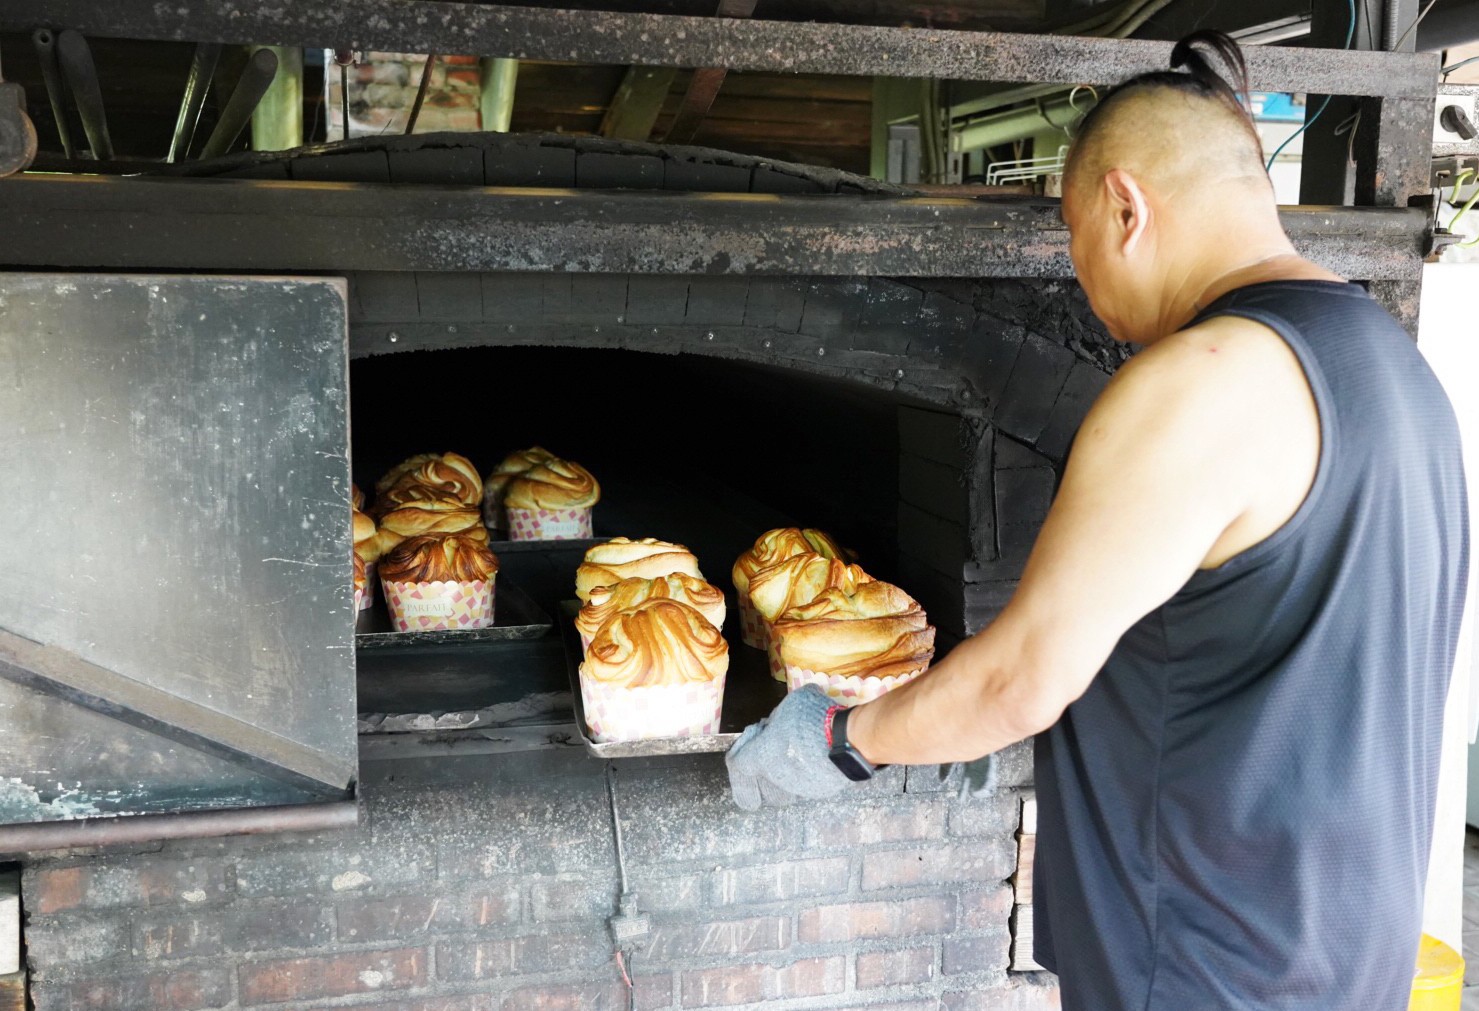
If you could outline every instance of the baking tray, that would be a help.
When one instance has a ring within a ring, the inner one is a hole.
[[[591,547],[612,540],[610,536],[596,536],[589,538],[533,540],[490,540],[488,547],[498,556],[511,552],[546,551],[556,550],[563,551],[579,550],[583,553]]]
[[[355,633],[356,649],[371,649],[400,646],[534,639],[548,634],[554,624],[532,599],[501,574],[495,583],[495,625],[486,628],[401,632],[393,631],[382,592],[377,592],[375,603],[358,616]]]
[[[741,643],[737,634],[726,635],[730,645],[730,664],[727,674],[719,731],[715,734],[614,743],[597,743],[590,739],[580,692],[578,669],[583,657],[574,618],[580,607],[579,601],[564,601],[558,610],[558,623],[565,648],[577,730],[588,751],[595,756],[607,759],[632,758],[727,751],[746,727],[767,716],[786,694],[786,686],[771,676],[765,653]]]

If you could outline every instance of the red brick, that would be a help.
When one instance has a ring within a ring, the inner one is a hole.
[[[1009,977],[1003,986],[977,990],[946,993],[941,998],[941,1011],[1058,1011],[1061,1007],[1060,992],[1056,983],[1042,984],[1025,981],[1015,977]]]
[[[808,849],[852,849],[862,845],[944,838],[946,827],[946,807],[938,797],[926,797],[916,803],[895,809],[867,806],[855,808],[849,818],[838,818],[835,814],[811,822],[806,826],[805,843]]]
[[[681,1007],[723,1006],[840,993],[845,988],[845,959],[841,956],[808,959],[778,967],[761,964],[738,965],[681,972],[680,978]]]
[[[902,900],[835,904],[801,910],[797,935],[801,943],[822,943],[888,937],[920,937],[926,935],[947,933],[954,929],[955,919],[952,898],[945,896],[927,896]]]
[[[611,941],[604,931],[593,930],[583,933],[546,934],[471,943],[441,943],[437,948],[438,976],[448,980],[474,980],[491,979],[512,974],[598,967],[612,962]]]
[[[900,950],[859,953],[856,957],[856,986],[860,989],[926,982],[934,977],[937,959],[934,947],[921,947]]]
[[[1015,865],[1015,842],[1009,838],[992,842],[872,852],[864,855],[862,866],[862,886],[865,890],[958,882],[1002,882],[1013,872]]]
[[[1002,885],[994,888],[965,891],[960,894],[961,926],[967,929],[1002,928],[1008,924],[1014,901],[1011,886]]]
[[[979,936],[953,936],[946,938],[943,948],[942,969],[945,975],[1006,969],[1010,962],[1010,933],[1004,929],[998,932]]]
[[[402,995],[388,996],[385,1000],[368,1002],[356,1001],[351,1007],[358,1011],[374,1011],[378,1009],[385,1011],[493,1011],[497,1006],[496,999],[485,994],[471,994],[448,997],[409,1000]],[[332,1007],[314,1008],[313,1011],[335,1011]],[[346,1005],[335,1005],[340,1009]]]
[[[660,924],[655,927],[644,951],[644,957],[660,962],[671,959],[710,956],[731,956],[784,949],[790,944],[790,917],[770,916],[698,923]]]
[[[194,905],[222,899],[225,894],[224,876],[219,867],[211,868],[204,861],[197,863],[152,859],[148,863],[132,866],[102,864],[55,869],[45,868],[28,877],[25,890],[31,907],[40,915],[78,908],[97,909],[175,903]]]
[[[45,915],[76,908],[82,904],[87,869],[83,867],[44,869],[35,873],[27,883],[27,903],[35,913]]]
[[[420,935],[514,923],[519,920],[520,900],[518,888],[510,883],[486,888],[480,887],[452,894],[361,898],[342,901],[336,905],[339,935],[343,939],[361,942],[384,940],[413,940]]]
[[[107,980],[83,981],[61,984],[33,983],[31,990],[37,1011],[51,1011],[55,1009],[97,1009],[109,1011],[120,1009],[147,1009],[151,1011],[195,1011],[199,1009],[220,1007],[232,1001],[228,970],[221,970],[183,971],[120,978],[112,974]]]
[[[715,904],[722,905],[789,901],[799,897],[813,897],[844,893],[848,887],[851,861],[846,857],[826,858],[789,861],[772,864],[726,869],[715,876],[713,889]]]
[[[360,952],[335,956],[280,959],[243,964],[238,970],[242,1005],[251,1005],[411,988],[424,984],[427,974],[427,953],[424,949],[406,948]]]
[[[626,986],[621,980],[603,984],[555,985],[532,986],[513,991],[504,997],[501,1005],[502,1011],[626,1011],[629,1005]],[[631,1005],[639,1008],[666,1007],[672,1003],[672,980],[669,975],[635,976]]]
[[[217,920],[185,915],[141,917],[133,922],[133,952],[136,957],[157,959],[213,955],[222,949],[222,932],[220,924]]]

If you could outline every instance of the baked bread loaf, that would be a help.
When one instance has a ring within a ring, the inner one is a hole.
[[[484,520],[490,527],[501,528],[506,524],[502,509],[508,484],[517,476],[539,465],[556,459],[555,455],[539,446],[527,448],[508,455],[484,480],[483,507]]]
[[[615,615],[653,599],[671,599],[694,608],[717,629],[722,629],[725,616],[724,594],[717,588],[698,578],[677,572],[654,578],[629,578],[612,585],[593,588],[588,601],[576,616],[575,625],[584,641],[592,641],[603,625]]]
[[[608,686],[630,688],[711,682],[728,672],[728,645],[717,629],[695,609],[670,599],[653,599],[616,615],[601,628],[591,644],[581,669],[582,676]]]
[[[874,581],[860,566],[814,554],[791,556],[758,572],[750,580],[748,591],[749,600],[755,611],[765,622],[774,623],[788,610],[815,600],[824,590],[837,587],[850,594],[861,584]]]
[[[373,562],[378,559],[380,552],[376,538],[377,526],[372,518],[367,514],[356,509],[352,513],[352,537],[355,555],[366,562]]]
[[[927,668],[934,654],[935,628],[927,624],[922,613],[843,620],[806,621],[790,623],[778,628],[780,657],[786,666],[838,677],[859,677],[870,678],[899,677]]]
[[[600,497],[600,486],[592,474],[580,465],[569,461],[552,459],[539,464],[516,476],[509,482],[503,500],[504,509],[553,510],[589,508],[596,504]]]
[[[836,620],[852,620],[891,616],[919,616],[919,627],[924,627],[924,610],[918,602],[902,589],[890,583],[879,581],[868,581],[856,585],[851,592],[842,587],[832,587],[824,590],[810,602],[788,609],[774,625],[778,632],[794,623]]]
[[[377,484],[376,510],[382,513],[423,498],[426,491],[441,493],[452,496],[466,506],[479,506],[483,496],[482,480],[471,461],[457,453],[449,452],[442,454],[421,454],[397,466]]]
[[[363,492],[357,485],[352,483],[351,488],[351,500],[352,508],[357,511],[363,511],[365,504],[365,497]]]
[[[452,534],[439,536],[417,536],[406,539],[380,559],[379,574],[382,581],[401,583],[457,582],[477,582],[490,580],[499,569],[498,560],[486,544],[470,536]]]
[[[583,603],[589,601],[592,590],[598,587],[611,586],[630,578],[656,578],[673,573],[680,573],[703,580],[697,559],[685,546],[653,538],[631,539],[619,537],[590,548],[576,574],[576,595]]]
[[[761,535],[750,549],[740,556],[734,564],[731,575],[735,588],[741,596],[747,594],[750,581],[756,573],[787,558],[799,555],[814,554],[827,558],[844,558],[844,552],[829,535],[819,529],[790,527],[773,529]]]
[[[358,593],[362,594],[368,586],[367,574],[365,562],[358,553],[352,553],[352,561],[353,573],[352,578],[353,589]]]
[[[417,536],[441,534],[463,534],[481,543],[487,543],[487,533],[482,524],[479,509],[462,504],[456,497],[441,495],[427,500],[396,508],[381,516],[374,541],[381,557],[408,538]]]

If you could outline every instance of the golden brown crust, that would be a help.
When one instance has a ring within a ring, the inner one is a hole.
[[[367,585],[367,574],[365,562],[358,553],[352,553],[353,565],[353,588],[357,591],[364,591]]]
[[[882,677],[904,675],[927,667],[933,656],[935,628],[926,624],[921,614],[850,620],[832,620],[787,623],[784,628],[777,626],[780,658],[786,665],[835,676]]]
[[[724,675],[728,666],[728,645],[718,630],[693,608],[670,599],[653,599],[612,617],[596,634],[581,668],[582,675],[619,688],[708,682]]]
[[[694,608],[716,627],[722,629],[725,613],[725,601],[722,591],[702,580],[683,573],[671,573],[654,579],[642,578],[625,579],[613,585],[593,588],[586,604],[576,616],[576,629],[588,638],[593,638],[606,621],[616,614],[630,609],[650,599],[671,599]]]
[[[471,461],[457,453],[449,452],[440,455],[423,454],[397,466],[391,473],[397,475],[392,482],[378,491],[376,507],[382,513],[401,505],[425,498],[428,491],[452,497],[464,505],[476,505],[481,502],[483,493],[482,481]]]
[[[375,521],[367,514],[356,509],[352,513],[352,538],[356,551],[360,551],[361,547],[374,538],[377,528]]]
[[[750,580],[761,570],[796,555],[815,554],[828,558],[844,558],[844,552],[828,534],[818,528],[775,528],[761,535],[751,548],[736,560],[731,573],[734,586],[743,597],[748,591]]]
[[[833,587],[824,590],[810,602],[792,608],[783,613],[776,626],[780,628],[783,623],[799,621],[848,620],[910,614],[924,615],[923,609],[910,595],[895,585],[880,581],[870,581],[856,585],[850,593],[844,588]]]
[[[588,601],[592,590],[598,587],[613,585],[629,578],[657,578],[673,573],[679,573],[703,580],[697,559],[685,546],[652,538],[633,540],[622,537],[589,548],[576,575],[576,596],[583,602]]]
[[[507,486],[503,502],[505,509],[551,509],[588,508],[594,506],[600,499],[600,486],[592,474],[582,466],[571,461],[553,459],[540,464],[517,476]]]
[[[406,539],[414,536],[461,534],[481,543],[487,543],[487,533],[482,524],[479,509],[464,506],[442,509],[432,509],[415,506],[406,506],[393,510],[381,517],[375,537],[372,543],[381,558]]]
[[[760,571],[751,579],[748,591],[750,601],[757,613],[768,622],[774,622],[791,608],[811,602],[827,588],[841,588],[850,594],[861,583],[871,582],[872,578],[858,566],[845,563],[838,559],[808,554],[793,556]]]
[[[419,536],[408,538],[380,559],[379,576],[383,581],[417,583],[442,581],[469,582],[490,580],[499,569],[498,559],[485,544],[471,537],[453,534],[445,536]]]
[[[352,483],[351,488],[351,500],[352,508],[357,511],[363,511],[365,504],[365,497],[363,492],[357,485]]]

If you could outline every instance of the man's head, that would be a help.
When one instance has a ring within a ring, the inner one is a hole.
[[[1257,133],[1239,98],[1247,95],[1246,69],[1235,42],[1218,32],[1199,32],[1181,41],[1172,52],[1171,66],[1187,68],[1139,75],[1116,88],[1085,119],[1068,158],[1063,186],[1063,214],[1072,234],[1071,252],[1075,268],[1094,308],[1116,338],[1146,343],[1164,335],[1166,324],[1177,326],[1186,321],[1170,319],[1199,275],[1248,255],[1251,247],[1284,240]],[[1230,71],[1231,81],[1218,74],[1203,53],[1210,49]]]

